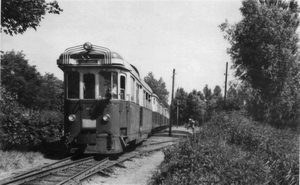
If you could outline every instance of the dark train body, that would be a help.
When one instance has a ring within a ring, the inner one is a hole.
[[[65,90],[64,111],[64,137],[70,150],[79,150],[85,153],[112,154],[121,153],[130,144],[137,144],[145,140],[154,129],[167,126],[169,123],[169,111],[163,106],[158,97],[154,94],[149,86],[140,78],[138,70],[132,65],[127,62],[118,54],[106,48],[93,45],[87,42],[83,45],[67,48],[57,61],[58,66],[64,73],[64,86]]]

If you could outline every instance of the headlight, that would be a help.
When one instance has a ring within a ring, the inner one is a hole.
[[[91,50],[92,48],[92,44],[88,42],[86,42],[85,44],[84,42],[83,48],[86,50]]]
[[[68,116],[68,120],[72,122],[74,122],[76,120],[76,116],[73,114],[72,114]]]
[[[105,114],[103,117],[104,122],[105,121],[109,121],[110,119],[110,115],[109,114]]]

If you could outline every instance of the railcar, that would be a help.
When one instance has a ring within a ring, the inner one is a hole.
[[[80,151],[85,153],[112,154],[122,153],[128,145],[140,143],[147,138],[150,133],[157,128],[169,125],[169,112],[162,104],[157,95],[154,94],[149,86],[140,78],[140,74],[136,67],[126,61],[117,53],[111,51],[107,48],[91,44],[87,42],[82,45],[71,47],[67,49],[62,53],[57,61],[58,67],[63,71],[64,75],[64,140],[71,152]]]

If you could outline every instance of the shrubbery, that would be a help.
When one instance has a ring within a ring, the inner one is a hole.
[[[39,145],[44,142],[51,142],[59,139],[62,135],[63,117],[62,113],[54,111],[37,111],[31,112],[31,114],[15,101],[14,95],[13,95],[6,91],[3,87],[1,90],[2,98],[1,102],[0,127],[0,134],[1,148],[4,149],[20,148],[22,149],[30,147],[34,147]]]
[[[281,184],[299,184],[299,167],[298,156],[299,152],[298,139],[298,133],[290,130],[279,130],[266,125],[261,125],[250,120],[236,113],[221,113],[214,116],[211,121],[203,126],[200,132],[196,134],[187,141],[183,142],[172,148],[165,150],[165,159],[161,166],[160,172],[155,175],[153,179],[153,184]]]

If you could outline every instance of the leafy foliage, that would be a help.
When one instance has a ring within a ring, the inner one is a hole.
[[[42,90],[40,96],[38,97],[39,99],[40,105],[44,106],[47,110],[51,110],[62,111],[63,90],[63,82],[53,75],[54,74],[47,73],[42,77],[41,82],[42,80],[41,89]]]
[[[30,66],[25,58],[25,55],[21,52],[10,51],[1,55],[2,64],[1,73],[2,76],[1,81],[1,98],[0,131],[0,148],[6,149],[17,148],[28,148],[39,145],[45,142],[51,142],[59,139],[62,133],[63,116],[61,108],[62,106],[61,98],[62,100],[63,85],[62,81],[57,79],[53,74],[47,74],[43,76],[38,73],[34,66]]]
[[[54,14],[58,14],[63,11],[59,6],[56,1],[51,2],[47,2],[44,0],[28,0],[24,1],[20,0],[1,0],[1,32],[3,29],[4,33],[12,35],[15,34],[23,34],[28,28],[32,28],[36,30],[36,29],[40,24],[41,19],[44,19],[44,15],[47,13]]]
[[[226,113],[220,113],[214,116],[209,123],[207,123],[202,127],[200,132],[193,136],[188,140],[180,143],[172,148],[164,150],[165,158],[158,173],[153,176],[153,184],[250,184],[291,184],[295,185],[299,183],[299,175],[298,156],[299,152],[298,137],[298,133],[288,130],[278,130],[266,125],[258,124],[240,115],[236,112],[228,114]]]
[[[164,105],[165,107],[169,107],[168,101],[169,93],[166,88],[165,82],[164,82],[162,78],[161,78],[158,80],[156,80],[152,72],[149,72],[147,76],[145,78],[144,76],[144,81],[149,85],[153,92],[153,93],[157,95]]]
[[[182,88],[180,88],[176,90],[174,101],[174,107],[178,108],[179,109],[178,112],[179,113],[178,118],[178,122],[180,123],[187,122],[190,117],[190,114],[188,110],[188,104],[187,106],[188,97],[188,93],[183,90],[185,89]],[[172,114],[175,115],[178,113],[174,114],[175,112]]]
[[[257,1],[255,0],[245,0],[240,10],[244,18],[238,24],[230,25],[227,21],[220,25],[221,30],[225,33],[224,38],[230,43],[231,47],[227,50],[233,61],[233,67],[235,70],[235,76],[242,80],[246,84],[250,86],[255,94],[255,98],[249,102],[253,110],[261,110],[255,114],[257,119],[279,126],[285,125],[290,121],[299,119],[299,108],[298,106],[300,97],[297,89],[299,89],[299,62],[298,55],[299,51],[298,46],[299,38],[296,30],[300,22],[299,15],[300,10],[296,1],[292,0],[288,2],[280,0]],[[289,110],[283,112],[280,110]]]
[[[187,101],[188,109],[188,113],[190,118],[191,118],[197,122],[199,123],[203,123],[204,121],[204,117],[206,113],[206,110],[207,106],[204,100],[202,100],[200,94],[195,90],[194,90],[190,93],[189,93]]]
[[[59,139],[62,134],[62,130],[63,114],[59,112],[51,111],[37,111],[29,115],[28,111],[18,104],[15,97],[3,88],[1,88],[2,100],[1,98],[0,131],[1,148],[5,149],[16,148],[25,148],[29,147],[36,146],[44,142],[51,142]]]
[[[25,54],[18,52],[11,51],[5,53],[1,55],[1,61],[2,65],[1,72],[1,83],[15,98],[18,103],[22,105],[27,109],[40,110],[53,110],[60,111],[62,106],[61,107],[61,103],[63,88],[63,82],[52,75],[54,74],[47,74],[43,76],[36,70],[35,66],[31,66],[25,58]]]
[[[231,81],[230,83],[229,81],[229,88],[227,92],[226,106],[226,110],[238,110],[243,109],[245,104],[250,101],[251,92],[251,88],[245,83],[240,83]]]
[[[15,96],[18,102],[26,107],[31,108],[36,108],[32,105],[36,100],[36,95],[38,91],[39,93],[39,88],[41,84],[41,79],[40,81],[41,76],[36,70],[35,66],[28,65],[28,61],[25,59],[25,55],[21,52],[17,52],[11,51],[12,52],[7,52],[1,56],[1,61],[2,65],[1,72],[2,76],[1,83],[9,91]]]
[[[196,121],[196,125],[199,125],[200,123],[204,123],[204,121],[209,120],[215,111],[216,112],[221,111],[223,108],[223,100],[220,86],[215,86],[213,93],[210,88],[206,85],[203,90],[203,93],[194,89],[193,91],[189,93],[185,92],[183,88],[181,88],[177,89],[174,100],[174,106],[172,107],[179,107],[179,123],[187,123],[189,119],[190,118],[191,118]],[[173,115],[176,115],[177,108],[173,110]]]

